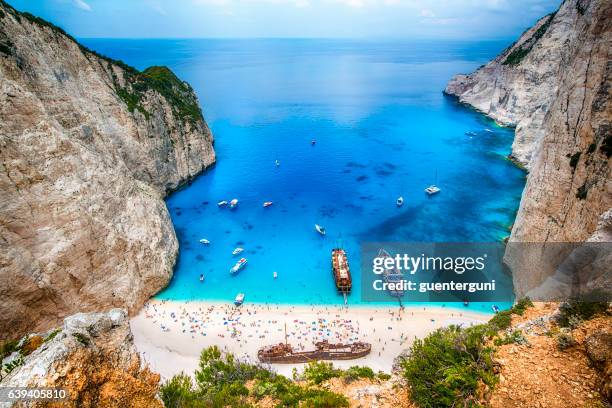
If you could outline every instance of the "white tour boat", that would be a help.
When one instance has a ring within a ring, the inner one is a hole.
[[[230,270],[230,272],[231,274],[235,274],[243,268],[247,264],[247,260],[246,258],[241,258]]]

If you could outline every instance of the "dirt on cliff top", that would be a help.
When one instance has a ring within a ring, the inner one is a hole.
[[[591,363],[585,347],[585,339],[596,333],[612,333],[612,317],[603,316],[584,322],[569,332],[575,343],[564,350],[559,349],[558,338],[562,330],[549,317],[557,310],[558,304],[537,304],[525,312],[524,316],[513,316],[512,330],[521,329],[529,345],[510,344],[497,347],[496,360],[500,363],[499,382],[493,391],[489,401],[492,408],[520,407],[606,407],[600,392],[603,375]]]

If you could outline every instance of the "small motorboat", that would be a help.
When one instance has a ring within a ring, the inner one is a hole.
[[[270,201],[267,201],[263,203],[263,207],[265,208],[270,206],[274,203]]]
[[[242,258],[230,269],[230,273],[233,274],[235,274],[241,270],[247,264],[247,260],[246,258]]]
[[[491,306],[494,313],[498,313],[499,311],[499,307],[497,305],[493,305]]]
[[[275,160],[275,166],[278,166],[276,167],[280,166],[280,162],[277,158],[277,160]]]
[[[244,299],[245,297],[244,293],[238,293],[235,298],[234,303],[237,306],[239,306],[243,304],[244,303]]]
[[[273,273],[273,277],[275,280],[278,276],[278,274],[275,270]]]
[[[227,205],[229,203],[225,200],[221,201],[216,204],[220,207],[223,207]]]
[[[397,207],[401,207],[403,205],[404,201],[404,200],[403,196],[401,196],[397,198],[396,203]]]
[[[238,203],[238,199],[235,198],[230,201],[230,208],[232,208],[232,209],[237,207]]]
[[[201,274],[199,278],[200,282],[203,282],[205,278],[204,275],[205,274]]]
[[[244,250],[243,248],[239,247],[235,248],[232,252],[232,256],[233,254],[234,256],[239,254],[243,252]]]
[[[314,145],[316,144],[316,140],[314,139],[311,140],[311,145],[315,146]]]
[[[425,189],[425,192],[430,195],[436,194],[437,193],[441,191],[441,189],[435,185],[431,185]]]
[[[200,239],[199,242],[203,244],[208,245],[210,244],[210,241],[204,238],[202,239]]]
[[[318,233],[324,236],[325,234],[326,236],[326,231],[324,227],[318,224],[315,224],[315,228]]]

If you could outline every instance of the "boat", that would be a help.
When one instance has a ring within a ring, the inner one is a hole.
[[[201,283],[202,282],[203,282],[205,278],[204,275],[205,274],[201,274],[199,279]]]
[[[280,162],[277,158],[277,160],[275,160],[275,166],[278,166],[276,167],[280,166]]]
[[[318,224],[315,224],[315,228],[317,232],[324,236],[325,234],[326,236],[326,231],[324,227]]]
[[[263,363],[287,364],[304,363],[320,360],[350,360],[364,357],[371,352],[371,344],[363,342],[357,342],[344,344],[342,343],[330,343],[326,340],[315,342],[315,349],[308,351],[294,351],[292,346],[286,342],[261,348],[258,352],[258,359]]]
[[[245,297],[244,293],[238,293],[235,298],[234,303],[237,306],[239,306],[243,304],[244,303],[244,299]]]
[[[404,201],[404,200],[403,196],[401,196],[397,198],[396,203],[397,206],[400,207],[403,205]]]
[[[401,283],[403,279],[403,275],[401,271],[394,266],[390,268],[385,268],[382,274],[384,282],[389,283]],[[389,294],[394,297],[401,298],[404,294],[404,290],[395,288],[392,290],[388,289]],[[384,259],[388,258],[392,258],[391,256],[385,249],[381,248],[378,252],[377,257]],[[383,265],[385,264],[383,261]]]
[[[275,280],[278,276],[278,274],[275,270],[273,273],[273,277]]]
[[[247,263],[247,259],[246,258],[242,258],[230,269],[230,273],[233,274],[235,274],[240,270],[245,267]]]
[[[425,189],[425,192],[430,195],[436,194],[437,193],[441,191],[441,189],[435,185],[431,185]]]
[[[432,195],[437,193],[441,191],[439,187],[436,186],[437,182],[437,171],[436,169],[435,178],[435,182],[424,190],[428,195]]]
[[[464,133],[466,134],[464,135],[472,136],[476,136],[477,134],[473,131],[468,131]]]
[[[267,201],[263,203],[263,207],[265,208],[270,206],[274,203],[270,201]]]
[[[220,207],[223,207],[227,205],[229,203],[225,200],[221,201],[216,204]]]
[[[314,139],[311,140],[311,145],[315,146],[314,145],[316,144],[316,140]]]
[[[337,290],[345,295],[351,291],[352,285],[352,281],[350,273],[350,270],[346,253],[342,248],[335,248],[332,250],[331,261],[332,271]]]
[[[203,244],[208,245],[210,244],[210,241],[206,239],[202,238],[204,239],[200,239],[199,242]]]
[[[497,305],[493,305],[491,306],[494,313],[498,313],[499,311],[499,307]]]
[[[468,305],[469,307],[469,302],[468,300],[464,300],[463,303],[463,305],[467,307]]]
[[[239,247],[235,248],[232,252],[232,255],[237,255],[243,252],[244,250],[243,248]]]
[[[238,199],[235,198],[230,201],[230,208],[236,208],[236,207],[238,204]]]

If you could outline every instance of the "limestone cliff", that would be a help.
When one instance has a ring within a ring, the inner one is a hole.
[[[0,0],[0,338],[13,337],[27,331],[47,329],[71,313],[99,310],[110,307],[123,307],[132,312],[170,280],[178,249],[177,240],[163,199],[166,194],[195,176],[214,163],[213,138],[203,118],[194,91],[165,67],[153,67],[142,72],[88,50],[60,29],[28,13],[20,13]]]
[[[610,176],[612,149],[612,105],[610,101],[612,66],[612,3],[605,0],[566,0],[557,12],[543,18],[521,36],[518,41],[493,60],[470,75],[458,75],[449,82],[445,92],[474,107],[501,123],[517,127],[511,156],[530,171],[510,240],[521,242],[576,242],[588,240],[605,219],[600,219],[612,206],[612,180]],[[548,272],[540,273],[540,269],[531,267],[529,273],[514,273],[515,288],[518,295],[523,295],[529,289],[544,281]]]
[[[4,358],[4,367],[0,381],[1,387],[47,387],[66,390],[68,394],[66,399],[60,402],[48,401],[30,402],[25,406],[38,407],[57,406],[70,407],[162,407],[163,405],[157,396],[160,376],[141,366],[141,361],[133,343],[126,310],[114,309],[106,313],[76,314],[65,319],[61,327],[42,334],[31,334],[23,338],[10,355]],[[21,406],[20,404],[0,403],[0,406]]]

